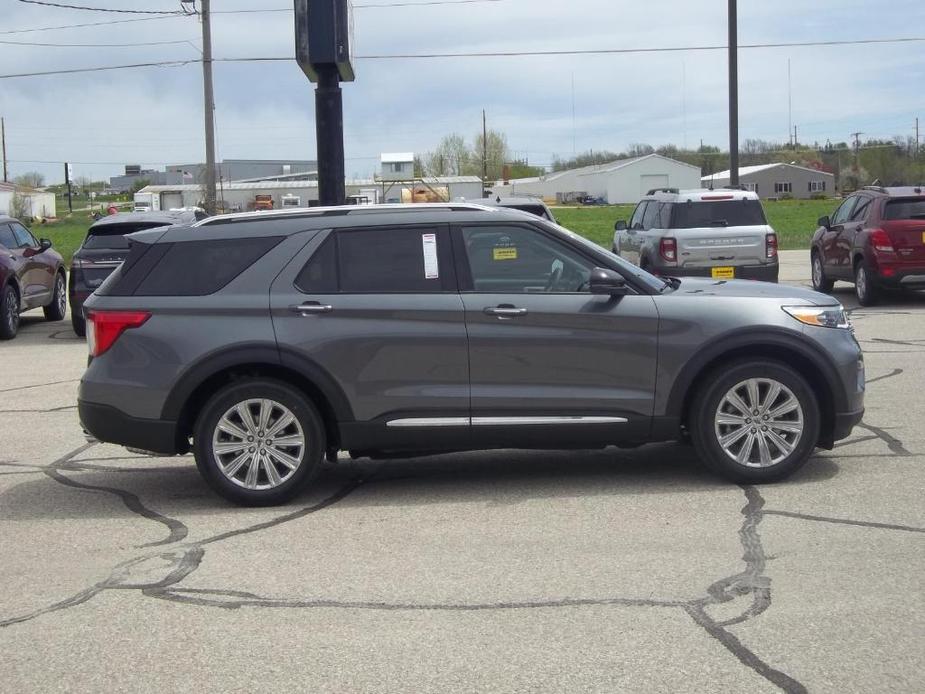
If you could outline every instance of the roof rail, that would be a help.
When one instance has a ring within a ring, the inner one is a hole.
[[[653,195],[659,192],[667,193],[672,194],[679,194],[679,188],[671,188],[665,187],[667,188],[660,188],[650,189],[645,195]]]
[[[379,212],[423,212],[441,209],[452,211],[481,211],[496,212],[498,208],[476,203],[462,202],[452,202],[450,203],[431,203],[401,204],[391,203],[368,205],[351,205],[324,207],[296,208],[253,211],[220,215],[207,218],[191,226],[204,226],[241,221],[288,218],[338,216],[357,214],[373,214]]]
[[[888,191],[885,187],[878,185],[867,185],[860,188],[863,190],[868,190],[883,193],[888,193]]]

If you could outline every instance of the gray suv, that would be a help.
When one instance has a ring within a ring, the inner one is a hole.
[[[91,359],[79,388],[79,413],[84,428],[95,439],[162,454],[194,453],[201,474],[220,495],[246,505],[282,503],[303,488],[338,451],[373,458],[492,448],[588,449],[690,438],[704,463],[735,481],[757,483],[780,479],[802,466],[817,446],[828,448],[848,434],[863,414],[864,374],[862,353],[841,306],[831,297],[802,289],[752,282],[694,279],[662,281],[573,233],[527,213],[469,204],[331,208],[236,215],[132,234],[129,256],[84,305]]]

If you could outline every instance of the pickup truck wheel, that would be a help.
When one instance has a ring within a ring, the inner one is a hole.
[[[820,251],[814,251],[812,254],[811,265],[812,283],[814,290],[824,293],[830,293],[834,286],[834,281],[828,278],[825,273],[822,257]]]
[[[19,296],[15,288],[10,285],[6,285],[0,292],[0,339],[7,340],[14,338],[17,334],[20,320],[20,313]]]
[[[284,503],[294,497],[317,475],[323,462],[326,446],[323,422],[315,407],[301,392],[282,382],[268,379],[250,379],[227,386],[215,394],[204,407],[195,426],[194,451],[198,469],[211,488],[230,501],[244,506],[266,506]]]
[[[708,468],[736,482],[750,484],[776,481],[785,478],[804,465],[812,453],[818,440],[821,420],[818,401],[811,387],[799,373],[782,363],[764,360],[749,359],[735,362],[706,378],[691,408],[690,429],[697,454]]]
[[[66,314],[67,308],[67,295],[66,282],[64,274],[60,272],[56,276],[52,300],[50,304],[43,309],[46,320],[55,322],[63,320]]]

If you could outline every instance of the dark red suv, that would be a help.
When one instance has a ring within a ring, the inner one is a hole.
[[[11,339],[18,333],[21,312],[42,307],[47,320],[59,321],[64,318],[67,307],[66,278],[61,255],[51,249],[51,242],[46,239],[36,240],[32,233],[16,219],[0,215],[0,339]]]
[[[822,217],[812,240],[811,255],[813,287],[818,291],[830,292],[835,280],[854,281],[859,302],[865,306],[875,304],[882,289],[925,289],[925,187],[865,187],[846,198],[831,217]]]

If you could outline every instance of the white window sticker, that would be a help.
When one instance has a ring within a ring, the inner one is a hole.
[[[439,268],[437,250],[436,234],[423,234],[422,237],[425,279],[439,279]]]

